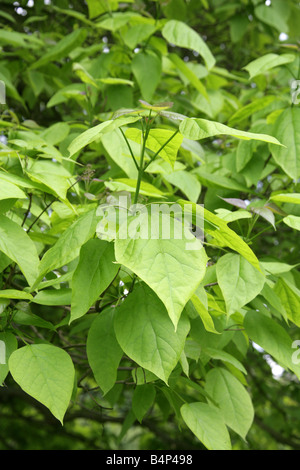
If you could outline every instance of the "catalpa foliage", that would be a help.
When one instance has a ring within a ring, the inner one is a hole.
[[[56,449],[55,431],[65,437],[66,447],[83,446],[102,449],[125,448],[138,430],[137,448],[199,449],[220,450],[274,448],[300,449],[297,385],[300,379],[300,365],[295,354],[300,324],[299,232],[300,228],[300,107],[298,99],[299,71],[299,3],[277,0],[269,5],[253,0],[227,5],[225,1],[88,1],[44,5],[43,1],[16,7],[5,2],[0,15],[1,85],[5,90],[5,102],[0,107],[0,396],[7,435],[0,432],[0,446],[19,441],[12,427],[12,414],[17,408],[21,419],[45,420],[52,429],[46,440]],[[40,447],[40,437],[26,427],[23,447]],[[273,379],[270,367],[280,369],[280,378]],[[279,33],[288,34],[289,42],[278,42]]]

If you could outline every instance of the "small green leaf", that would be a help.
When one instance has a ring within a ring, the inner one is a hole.
[[[132,409],[137,419],[141,423],[144,417],[149,409],[152,405],[154,401],[156,393],[155,387],[150,384],[145,384],[143,385],[138,385],[135,389],[133,394],[132,403]]]
[[[284,110],[279,119],[276,120],[273,130],[274,135],[285,146],[270,145],[270,149],[273,157],[278,165],[285,171],[287,175],[294,179],[298,179],[300,176],[300,108],[296,106],[294,107],[290,107]]]
[[[7,256],[17,264],[23,273],[29,285],[31,285],[37,275],[39,260],[36,248],[34,243],[20,225],[3,215],[0,215],[0,250]]]
[[[257,296],[263,288],[265,281],[265,276],[257,271],[248,261],[239,255],[230,253],[220,257],[217,263],[216,270],[218,283],[224,297],[228,314],[233,314]]]
[[[72,297],[70,323],[85,314],[98,298],[114,279],[119,269],[118,265],[114,263],[115,259],[114,254],[114,244],[106,241],[97,239],[92,239],[82,246],[80,253],[79,262],[75,270],[72,280]]]
[[[132,70],[140,89],[143,98],[147,101],[151,101],[155,91],[159,83],[161,77],[162,69],[161,59],[153,53],[140,52],[137,54],[135,54],[131,64]]]
[[[105,395],[114,385],[117,378],[117,369],[123,354],[122,350],[117,342],[113,326],[113,322],[115,313],[115,309],[111,308],[105,310],[96,317],[89,330],[87,341],[87,352],[88,360],[93,372],[96,381]]]
[[[282,278],[279,278],[275,285],[274,290],[275,294],[277,294],[280,299],[285,310],[286,310],[288,319],[292,321],[296,325],[300,328],[300,290],[295,286]]]
[[[294,372],[299,380],[300,376],[300,366],[296,363],[293,362],[292,353],[293,352],[292,345],[292,340],[285,329],[274,320],[256,311],[252,310],[246,314],[244,321],[244,327],[250,339],[262,348],[273,357],[275,361],[279,363],[281,366]]]
[[[173,44],[182,48],[186,48],[199,53],[202,58],[203,58],[208,69],[211,69],[215,64],[215,59],[212,54],[210,50],[199,34],[194,30],[186,24],[180,21],[176,20],[171,20],[166,23],[162,31],[162,35],[169,43]]]
[[[254,416],[254,412],[252,402],[250,396],[238,379],[233,376],[230,372],[222,368],[213,368],[208,373],[206,377],[206,384],[205,388],[217,404],[226,424],[244,439],[246,436],[252,424]]]
[[[230,437],[222,416],[220,412],[215,408],[212,407],[205,403],[196,402],[194,403],[184,404],[181,408],[181,415],[186,424],[190,429],[208,450],[231,450],[231,446]]]
[[[61,39],[55,46],[51,46],[49,51],[43,54],[39,60],[32,62],[31,69],[35,69],[47,64],[52,61],[57,61],[65,57],[72,51],[75,46],[78,47],[85,39],[87,33],[85,29],[79,28]]]
[[[41,305],[58,306],[71,305],[71,289],[67,288],[62,288],[60,289],[45,289],[41,291],[33,298],[32,302]]]
[[[283,222],[290,227],[296,230],[300,231],[300,217],[298,216],[289,215],[289,216],[283,218]]]
[[[281,194],[277,194],[275,195],[270,197],[270,199],[275,201],[278,202],[294,204],[300,204],[300,193],[285,193]]]

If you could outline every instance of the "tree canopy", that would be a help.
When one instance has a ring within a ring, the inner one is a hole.
[[[300,450],[299,382],[300,306],[299,242],[300,218],[300,6],[297,0],[124,0],[31,0],[1,1],[0,17],[0,449],[139,450]]]

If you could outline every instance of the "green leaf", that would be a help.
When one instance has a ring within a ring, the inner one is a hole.
[[[75,270],[72,280],[72,298],[70,322],[84,315],[114,279],[118,272],[119,266],[114,263],[115,259],[114,254],[114,244],[106,241],[97,239],[91,239],[81,247],[80,253],[79,262]]]
[[[214,368],[210,370],[206,376],[206,382],[205,389],[217,404],[227,426],[228,426],[244,439],[246,436],[252,424],[254,416],[254,410],[250,396],[238,379],[233,376],[230,372],[222,368]]]
[[[14,315],[13,317],[14,323],[21,325],[36,326],[40,328],[44,328],[52,330],[56,330],[53,324],[36,315],[29,312],[18,310]]]
[[[26,199],[27,197],[25,193],[17,186],[13,184],[6,181],[1,181],[0,192],[0,200],[9,199],[11,198],[16,199]]]
[[[273,357],[275,361],[279,363],[281,366],[294,372],[299,380],[300,376],[300,366],[293,362],[292,353],[292,341],[285,329],[274,320],[254,310],[247,313],[244,320],[244,327],[250,339],[262,348]]]
[[[140,24],[131,25],[123,36],[124,41],[127,46],[132,49],[134,49],[137,45],[145,40],[154,33],[156,29],[154,25],[148,24],[142,24],[144,23]]]
[[[208,450],[231,450],[231,446],[230,437],[222,416],[220,412],[215,408],[212,407],[205,403],[194,403],[184,404],[181,408],[181,415],[186,424],[190,429]]]
[[[168,56],[171,61],[175,66],[187,79],[194,88],[199,91],[199,93],[205,97],[205,98],[209,98],[205,87],[194,72],[190,69],[184,61],[177,55],[173,53]]]
[[[58,61],[66,56],[72,51],[75,46],[77,47],[85,40],[87,33],[85,29],[79,28],[68,35],[59,41],[55,46],[51,46],[50,50],[44,54],[39,60],[33,62],[29,69],[35,69],[54,61]]]
[[[294,179],[298,179],[300,176],[300,108],[295,106],[296,107],[290,107],[283,111],[280,116],[281,117],[276,120],[273,131],[275,137],[276,136],[285,147],[270,145],[270,149],[273,157],[278,165],[285,171],[287,175]]]
[[[60,289],[45,289],[39,292],[34,298],[31,302],[41,305],[58,306],[71,305],[71,289],[67,288],[62,288]]]
[[[0,250],[7,256],[17,264],[23,273],[29,285],[31,285],[37,275],[39,260],[36,248],[34,243],[20,225],[3,215],[0,215]]]
[[[215,64],[215,59],[212,54],[210,50],[199,34],[194,30],[184,23],[176,20],[172,20],[167,22],[163,28],[162,33],[163,37],[170,43],[182,48],[186,48],[199,53],[202,58],[203,58],[208,69],[211,69]]]
[[[146,147],[156,154],[164,145],[164,148],[159,152],[159,156],[165,160],[169,163],[174,167],[178,152],[183,140],[183,138],[179,133],[172,138],[174,131],[166,129],[151,129],[148,136],[146,143]],[[132,128],[127,130],[125,134],[127,138],[137,143],[142,144],[142,134],[141,130]],[[166,144],[167,140],[169,142]]]
[[[206,221],[208,225],[214,228],[210,230],[205,227],[205,231],[215,238],[215,240],[221,244],[221,246],[227,246],[240,254],[260,272],[261,271],[257,257],[245,242],[232,230],[228,227],[226,222],[200,205],[197,205],[183,200],[179,200],[178,203],[184,208],[184,212],[192,217],[193,223],[200,226],[202,228],[202,221]]]
[[[79,255],[80,247],[90,239],[95,232],[97,223],[97,219],[95,214],[95,210],[89,210],[89,211],[81,215],[71,226],[66,229],[59,239],[44,255],[40,263],[38,274],[32,287],[31,288],[32,291],[36,289],[45,274],[56,268],[62,267],[74,259]]]
[[[0,298],[12,299],[16,299],[31,300],[33,299],[32,295],[24,291],[17,290],[13,289],[7,289],[5,290],[0,290]]]
[[[270,199],[274,201],[279,202],[294,204],[300,204],[300,193],[284,193],[280,194],[277,194],[273,196],[270,197]]]
[[[215,328],[213,320],[210,314],[209,314],[207,306],[205,306],[198,296],[198,295],[194,294],[191,298],[191,300],[195,308],[201,319],[206,330],[213,333],[219,334],[219,333]],[[206,298],[206,302],[207,304],[207,300]]]
[[[267,54],[262,56],[252,61],[247,65],[243,68],[248,71],[251,79],[260,74],[267,72],[275,67],[292,62],[296,59],[294,54],[284,54],[280,55],[272,53]]]
[[[10,332],[6,331],[4,332],[0,332],[0,385],[1,387],[9,371],[8,363],[10,355],[18,348],[18,343],[16,337]]]
[[[275,138],[269,135],[253,133],[239,130],[229,127],[221,123],[213,121],[209,121],[205,119],[188,118],[180,123],[180,131],[183,135],[185,137],[192,140],[199,140],[211,137],[218,135],[228,135],[237,138],[242,139],[249,140],[253,139],[275,144],[281,146],[280,142]]]
[[[142,367],[153,373],[166,383],[170,375],[180,358],[190,326],[186,316],[182,315],[178,323],[176,332],[163,304],[153,291],[145,284],[142,283],[135,286],[133,291],[117,309],[114,325],[117,339],[124,352],[133,360]]]
[[[144,385],[139,385],[135,388],[132,399],[132,409],[137,419],[141,423],[144,417],[149,409],[153,404],[155,398],[156,392],[155,387],[150,384],[142,384]]]
[[[138,116],[128,116],[126,117],[121,117],[117,119],[113,120],[109,120],[95,126],[85,131],[76,137],[71,143],[68,148],[69,153],[70,157],[80,150],[84,147],[101,138],[102,135],[108,132],[111,132],[120,127],[127,124],[135,122],[141,118]]]
[[[290,227],[294,229],[299,231],[300,229],[300,217],[298,216],[289,215],[289,216],[283,218],[283,222]]]
[[[159,60],[158,56],[152,53],[140,52],[137,54],[135,54],[131,64],[132,70],[140,89],[143,98],[147,101],[151,101],[155,91],[160,81],[162,70],[161,58]]]
[[[55,346],[47,344],[33,344],[21,348],[12,353],[9,359],[9,369],[14,379],[23,390],[28,394],[47,407],[56,418],[62,423],[71,398],[74,382],[75,370],[71,358],[64,350]]]
[[[234,113],[230,118],[229,122],[230,126],[233,126],[253,115],[254,113],[259,111],[265,108],[275,101],[279,99],[277,98],[279,97],[270,95],[271,96],[265,96],[262,98],[258,98],[254,100],[250,103],[244,106]]]
[[[113,181],[106,181],[105,186],[112,191],[116,192],[127,191],[133,193],[136,191],[137,180],[132,179],[128,178],[120,178]],[[139,192],[141,195],[148,196],[155,198],[165,198],[164,193],[159,189],[149,183],[141,181],[140,190]]]
[[[275,294],[277,294],[281,301],[283,306],[286,310],[288,319],[290,320],[300,328],[300,290],[295,286],[282,278],[279,278],[275,285],[274,290]]]
[[[148,215],[147,211],[133,218],[128,226],[127,234],[123,233],[121,226],[115,245],[116,262],[124,265],[135,273],[152,288],[165,305],[175,328],[185,305],[197,288],[204,276],[206,268],[207,257],[204,249],[200,241],[192,236],[188,229],[177,220],[164,213],[159,211],[159,205],[157,213]],[[137,231],[133,231],[140,226],[143,231],[140,238]]]
[[[229,253],[218,259],[216,270],[218,283],[224,297],[228,314],[233,314],[257,296],[263,288],[265,281],[265,276],[257,271],[246,259],[241,256],[236,254]]]
[[[209,347],[207,347],[202,350],[212,358],[218,360],[220,360],[227,364],[231,364],[243,373],[247,375],[247,372],[243,365],[233,356],[225,351],[222,350]]]
[[[105,395],[115,384],[117,377],[117,369],[123,354],[123,352],[116,339],[113,324],[115,312],[115,308],[109,308],[100,313],[93,322],[89,330],[87,341],[87,352],[88,360],[93,372],[96,381],[99,386]]]
[[[268,5],[261,4],[255,8],[255,16],[260,20],[270,26],[277,29],[278,32],[288,32],[288,27],[281,13],[276,8],[273,4],[266,6]],[[276,6],[276,2],[275,3]]]
[[[165,174],[163,176],[164,179],[181,190],[183,194],[185,194],[190,201],[197,203],[201,192],[201,185],[196,176],[188,171],[180,170],[179,171],[175,171],[171,173]]]

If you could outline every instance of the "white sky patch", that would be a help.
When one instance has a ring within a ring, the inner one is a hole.
[[[281,32],[279,36],[279,40],[281,41],[285,41],[287,40],[289,36],[287,34],[283,32]]]
[[[282,375],[285,370],[284,368],[283,368],[272,359],[270,355],[266,354],[263,354],[263,357],[272,370],[272,374],[275,379],[279,379]],[[252,344],[254,348],[255,349],[261,353],[265,353],[264,349],[257,344],[253,342],[252,343]]]

